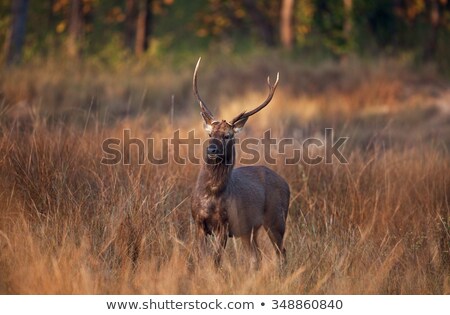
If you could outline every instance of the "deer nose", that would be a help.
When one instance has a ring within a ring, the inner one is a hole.
[[[216,154],[218,153],[218,149],[217,145],[213,144],[212,144],[208,146],[207,149],[207,153],[210,154]]]

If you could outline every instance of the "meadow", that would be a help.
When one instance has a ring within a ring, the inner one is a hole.
[[[450,82],[431,67],[418,68],[394,59],[328,61],[317,64],[289,58],[280,54],[264,54],[223,59],[204,55],[199,80],[202,95],[218,116],[227,119],[260,103],[267,94],[266,77],[280,71],[280,83],[272,103],[249,121],[239,138],[259,137],[270,127],[275,136],[301,139],[322,135],[325,128],[333,128],[336,135],[350,137],[343,149],[349,164],[324,164],[268,165],[286,179],[292,191],[285,243],[288,261],[285,273],[279,274],[273,251],[267,239],[263,241],[263,265],[258,272],[248,272],[239,240],[230,240],[221,269],[216,269],[212,263],[197,264],[195,258],[195,229],[190,212],[190,197],[200,165],[180,165],[172,161],[167,165],[137,164],[102,165],[102,142],[109,137],[120,137],[125,128],[141,139],[171,137],[177,128],[183,133],[193,129],[204,138],[198,105],[192,96],[191,79],[196,60],[175,64],[168,60],[150,65],[126,64],[106,69],[94,64],[50,61],[2,69],[0,75],[0,293],[5,294],[450,294]]]

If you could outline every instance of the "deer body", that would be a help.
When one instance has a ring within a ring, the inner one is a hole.
[[[240,237],[254,232],[262,226],[274,233],[284,234],[285,224],[289,202],[289,186],[280,176],[265,166],[250,166],[233,169],[226,179],[228,183],[225,189],[218,193],[212,192],[210,184],[215,186],[216,182],[205,184],[204,179],[209,175],[207,170],[202,170],[199,176],[192,201],[192,213],[196,223],[208,235],[219,230],[222,225],[226,227],[228,236]]]
[[[214,235],[217,240],[214,244],[216,265],[220,263],[222,252],[226,245],[228,237],[240,237],[245,247],[252,255],[252,265],[258,266],[260,258],[260,253],[257,240],[258,232],[262,226],[266,230],[280,260],[285,262],[285,250],[283,246],[283,240],[288,212],[290,193],[289,186],[283,178],[270,169],[264,166],[251,166],[234,168],[235,157],[234,136],[243,126],[249,117],[261,109],[269,103],[278,82],[273,87],[269,84],[271,91],[266,101],[256,109],[248,113],[239,114],[230,124],[224,120],[220,122],[215,120],[198,94],[196,83],[197,79],[196,75],[199,64],[198,62],[194,74],[194,92],[199,100],[206,129],[210,137],[208,145],[205,151],[205,161],[200,171],[192,198],[191,208],[193,217],[197,227],[198,239],[201,250],[205,251],[207,235]]]

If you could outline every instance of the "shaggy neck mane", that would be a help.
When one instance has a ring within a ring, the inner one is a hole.
[[[213,163],[204,163],[202,167],[206,192],[210,194],[215,195],[222,193],[225,189],[228,183],[230,175],[233,169],[234,165],[234,158],[235,154],[233,147],[232,163],[227,162],[223,161],[217,164]]]

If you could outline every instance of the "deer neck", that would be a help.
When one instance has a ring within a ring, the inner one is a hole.
[[[232,171],[234,167],[234,147],[231,161],[224,161],[220,163],[213,163],[210,161],[205,161],[202,167],[201,176],[201,182],[204,183],[204,188],[207,194],[214,195],[218,195],[222,193],[226,190]]]

